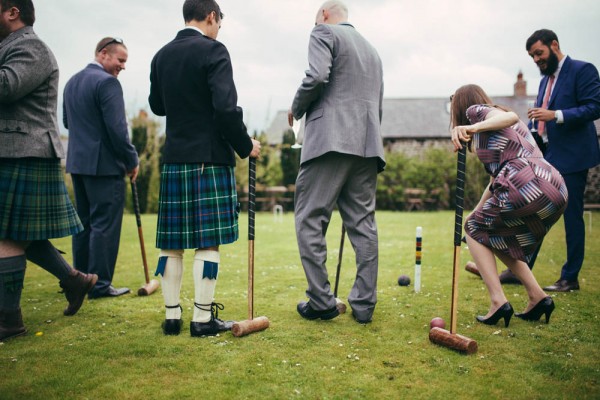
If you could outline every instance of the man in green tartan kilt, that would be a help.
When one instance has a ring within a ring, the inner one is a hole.
[[[91,274],[84,274],[72,268],[48,239],[72,235],[83,229],[67,194],[60,160],[64,155],[56,119],[58,76],[58,65],[51,51],[35,34],[32,27],[35,20],[34,6],[31,0],[0,0],[0,257],[0,341],[27,333],[21,315],[20,300],[25,276],[26,260],[36,263],[57,277],[69,303],[63,314],[74,315],[80,308],[87,292],[94,286],[98,276]]]
[[[234,321],[224,321],[218,318],[218,311],[223,309],[223,304],[213,302],[220,261],[219,245],[235,242],[238,238],[238,219],[239,207],[235,185],[235,152],[242,158],[260,156],[260,143],[248,136],[241,109],[237,105],[237,97],[229,54],[225,46],[216,40],[223,15],[218,4],[213,0],[185,0],[183,7],[183,15],[186,27],[178,33],[175,39],[163,47],[153,58],[151,68],[151,87],[149,101],[152,111],[157,115],[166,116],[166,138],[161,175],[156,245],[161,250],[156,275],[161,275],[166,314],[162,327],[165,335],[179,335],[182,324],[182,308],[180,304],[180,291],[183,274],[183,249],[194,249],[193,273],[195,288],[193,319],[190,323],[190,336],[211,336],[230,329]]]

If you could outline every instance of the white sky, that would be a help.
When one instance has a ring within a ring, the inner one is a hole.
[[[479,84],[491,95],[510,95],[519,69],[528,83],[528,94],[535,94],[540,80],[539,71],[525,51],[525,41],[533,31],[542,28],[552,29],[557,33],[563,52],[574,58],[591,62],[600,69],[600,0],[346,0],[349,10],[349,20],[378,50],[384,65],[385,98],[447,97],[458,87],[467,83]],[[123,87],[128,115],[133,117],[142,107],[148,111],[149,73],[151,59],[158,49],[171,40],[184,25],[181,10],[183,0],[34,0],[37,20],[33,28],[55,53],[60,69],[59,119],[61,119],[62,91],[67,80],[91,61],[96,43],[104,36],[122,37],[129,50],[129,61],[119,77]],[[240,106],[244,109],[246,122],[250,130],[265,130],[276,111],[288,108],[307,67],[307,44],[316,13],[323,0],[219,0],[225,16],[218,39],[227,46],[231,55]]]

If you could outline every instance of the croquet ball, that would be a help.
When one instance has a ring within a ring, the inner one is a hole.
[[[442,318],[438,317],[436,317],[431,320],[429,325],[431,329],[435,327],[438,327],[442,329],[445,329],[445,322]]]
[[[411,281],[409,277],[406,275],[400,275],[398,279],[398,284],[401,286],[407,286],[409,285]]]

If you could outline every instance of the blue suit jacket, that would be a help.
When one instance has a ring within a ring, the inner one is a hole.
[[[106,72],[101,66],[90,63],[87,67],[72,77],[65,86],[63,104],[63,122],[69,133],[66,169],[68,173],[87,175],[122,175],[138,166],[138,158],[137,153],[130,140],[127,125],[122,88],[117,78]]]
[[[556,168],[562,173],[571,173],[591,168],[600,163],[600,149],[596,130],[593,122],[600,117],[600,79],[597,69],[591,64],[566,57],[557,80],[548,105],[549,110],[561,110],[565,121],[560,125],[553,120],[546,123],[546,129],[548,136],[548,144],[544,157]],[[537,100],[538,106],[542,104],[545,89],[549,78],[544,76],[540,84]]]

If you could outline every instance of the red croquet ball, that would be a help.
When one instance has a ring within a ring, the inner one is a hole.
[[[442,318],[438,317],[436,317],[431,320],[429,325],[431,329],[435,327],[438,327],[442,329],[445,329],[445,322]]]

